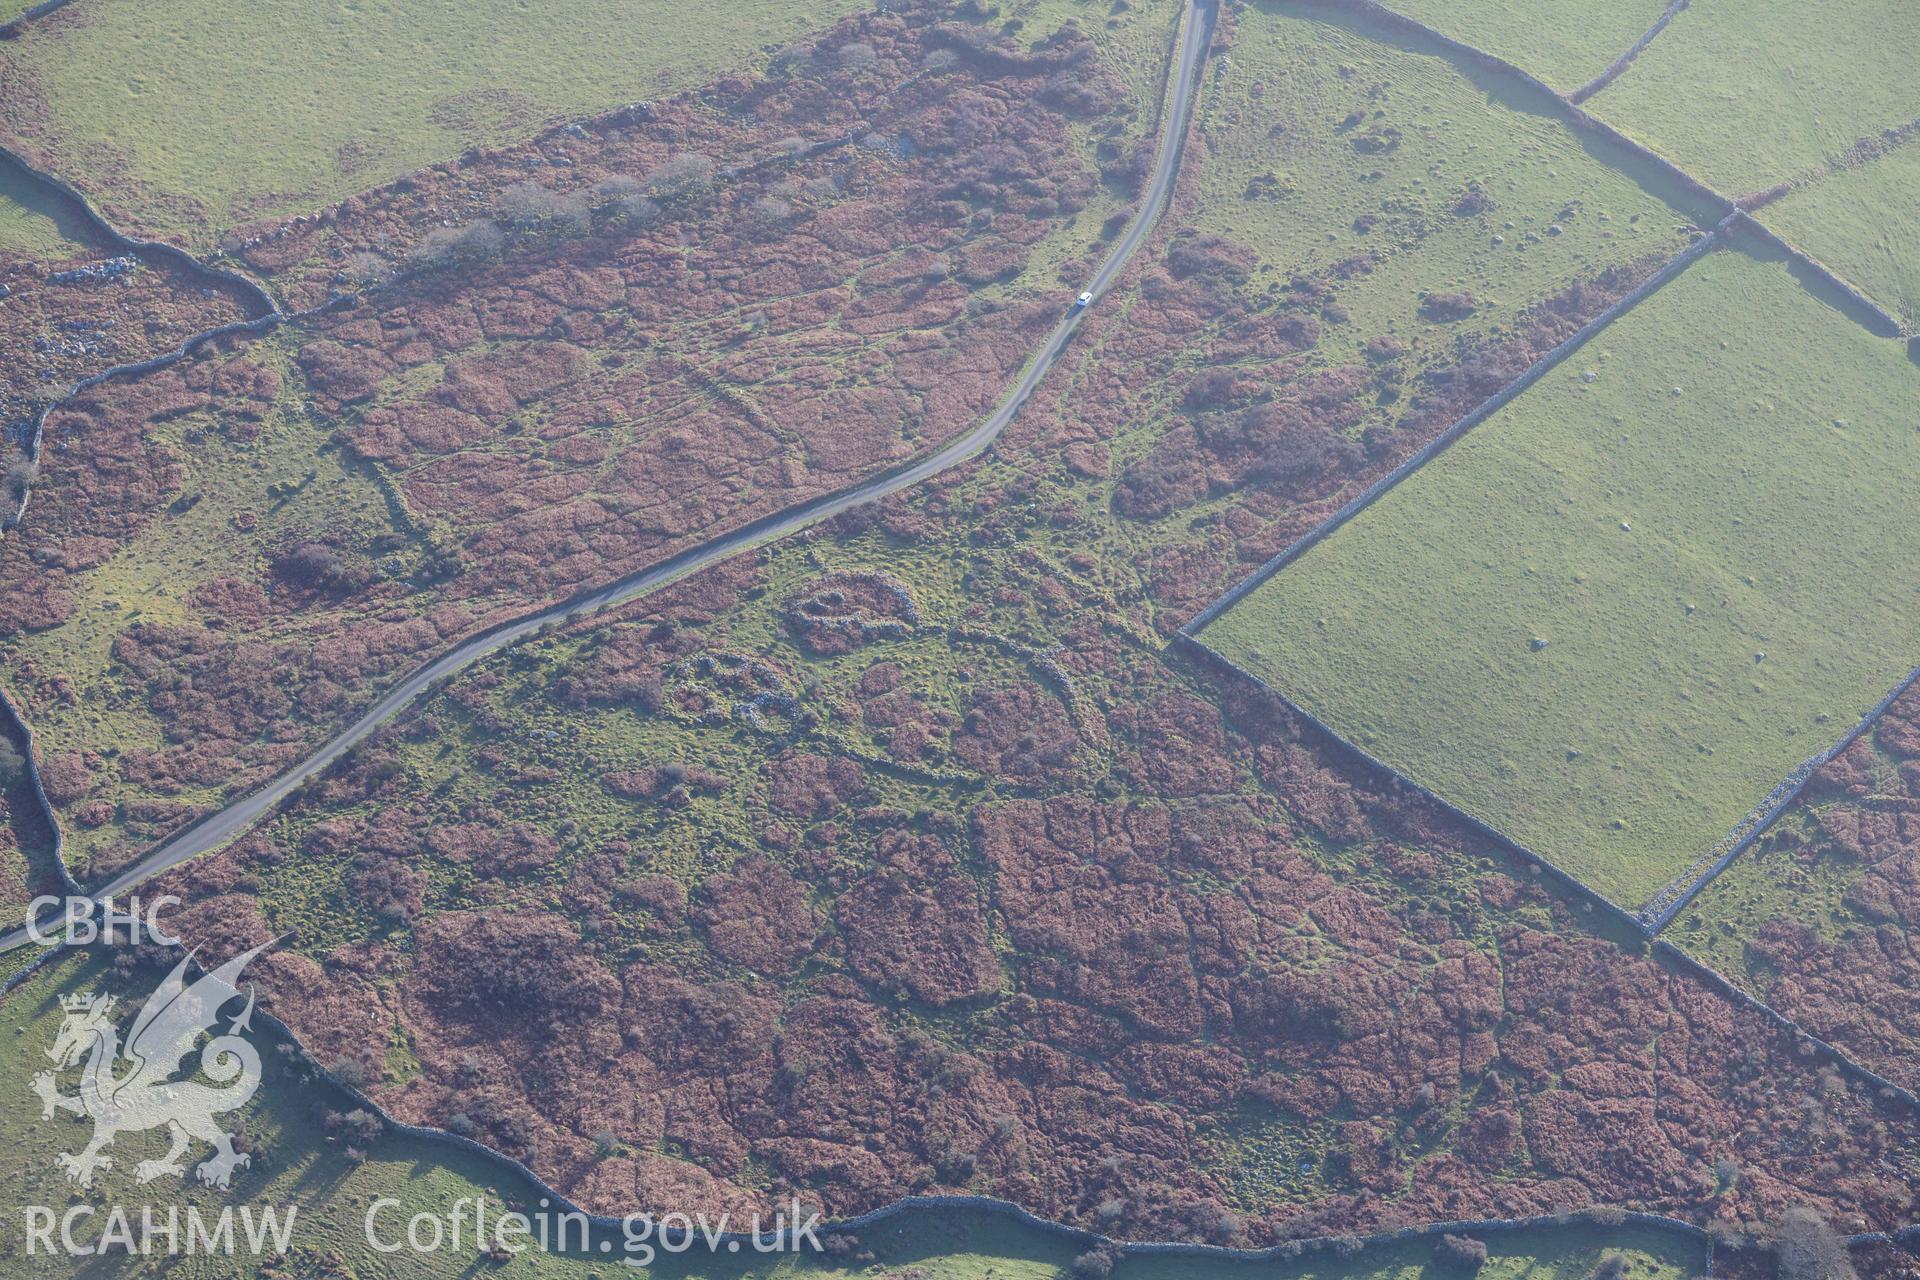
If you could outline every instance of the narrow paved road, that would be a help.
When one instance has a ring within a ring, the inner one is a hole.
[[[97,890],[96,897],[120,897],[159,873],[220,847],[257,823],[304,783],[321,772],[440,681],[544,627],[647,595],[694,571],[826,520],[848,509],[899,492],[980,453],[1002,433],[1058,359],[1082,321],[1085,308],[1068,310],[1033,356],[1020,380],[990,416],[939,450],[844,490],[756,520],[641,572],[528,617],[473,637],[415,672],[384,695],[354,723],[269,785],[206,817],[156,847]],[[1190,0],[1172,56],[1171,84],[1155,169],[1131,222],[1087,286],[1096,303],[1136,254],[1165,208],[1176,179],[1206,57],[1217,21],[1217,0]],[[0,953],[29,941],[24,926],[0,938]]]

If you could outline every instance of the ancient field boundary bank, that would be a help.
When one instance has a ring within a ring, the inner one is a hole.
[[[56,198],[73,206],[95,232],[120,249],[138,256],[156,254],[241,291],[262,312],[253,318],[232,322],[193,334],[174,350],[141,360],[112,366],[77,381],[65,396],[43,407],[36,415],[24,444],[30,461],[38,462],[46,417],[90,388],[116,378],[135,378],[165,369],[187,358],[208,342],[235,335],[258,336],[283,323],[303,320],[344,305],[368,293],[402,284],[419,273],[415,270],[400,270],[379,285],[337,292],[320,305],[286,313],[263,284],[242,272],[209,264],[167,242],[136,240],[117,229],[93,206],[87,196],[57,176],[37,168],[12,149],[0,143],[0,165],[16,166],[31,182],[46,186]],[[810,144],[798,157],[766,157],[722,170],[723,176],[732,180],[774,164],[817,155],[856,143],[865,131],[858,129]],[[0,534],[18,525],[26,513],[31,487],[23,488],[16,510],[0,517]],[[927,75],[924,71],[915,73],[887,92],[893,94]],[[724,400],[730,395],[709,381],[708,389]],[[632,112],[632,107],[616,108],[608,117]]]
[[[1180,628],[1180,633],[1191,638],[1251,592],[1298,559],[1544,376],[1613,322],[1719,244],[1718,232],[1697,237],[1691,245],[1627,294],[1593,318],[1492,395],[1312,529],[1255,570]]]
[[[24,450],[29,460],[38,463],[40,457],[47,417],[93,387],[120,378],[137,378],[169,367],[191,357],[201,346],[228,336],[261,334],[292,317],[276,312],[253,320],[237,321],[192,334],[176,349],[140,361],[113,366],[80,379],[65,396],[48,404],[36,413],[24,443]],[[25,485],[15,510],[0,518],[0,534],[12,529],[24,519],[31,496],[31,485]]]
[[[1299,559],[1529,387],[1619,317],[1713,249],[1731,241],[1733,231],[1757,225],[1744,211],[1735,210],[1723,219],[1712,235],[1700,237],[1693,245],[1407,459],[1222,595],[1180,628],[1180,634],[1229,667],[1252,680],[1351,749],[1481,829],[1490,831],[1532,860],[1551,867],[1550,861],[1455,807],[1383,763],[1196,638],[1199,632],[1253,591]],[[1898,698],[1920,681],[1917,665],[1839,740],[1802,763],[1777,785],[1726,834],[1695,858],[1683,871],[1629,916],[1637,930],[1650,937],[1662,931],[1705,887],[1755,841],[1803,793],[1813,774],[1869,731]],[[1615,905],[1556,867],[1555,871],[1599,900]]]
[[[966,1208],[1002,1214],[1021,1222],[1062,1237],[1085,1243],[1092,1243],[1102,1238],[1091,1232],[1041,1218],[1011,1203],[986,1197],[966,1196],[921,1196],[905,1198],[869,1213],[835,1224],[841,1230],[856,1230],[861,1227],[874,1225],[903,1213],[946,1208]],[[1401,1241],[1431,1237],[1447,1231],[1484,1233],[1560,1227],[1592,1221],[1577,1215],[1556,1216],[1443,1223],[1403,1229],[1363,1238],[1363,1243]],[[1169,1254],[1235,1260],[1255,1261],[1288,1257],[1300,1250],[1332,1247],[1335,1241],[1324,1239],[1286,1244],[1267,1249],[1242,1251],[1213,1246],[1180,1242],[1142,1243],[1124,1246],[1131,1252]],[[441,1130],[404,1124],[386,1117],[396,1133],[409,1136],[448,1143],[457,1148],[474,1152],[499,1167],[525,1179],[559,1204],[571,1206],[571,1200],[549,1188],[520,1162],[482,1144]],[[1696,1225],[1660,1215],[1627,1211],[1619,1217],[1620,1221],[1672,1232],[1691,1241],[1705,1241],[1711,1262],[1712,1242]],[[37,960],[4,986],[9,989],[17,985],[27,974],[39,970],[55,952],[49,951],[47,956]],[[1617,913],[1619,909],[1592,894],[1576,881],[1557,872],[1574,888]],[[269,1014],[266,1019],[280,1033],[287,1035],[290,1043],[299,1044],[284,1024]],[[542,617],[565,617],[585,606],[581,605],[571,609],[564,607],[546,612]],[[1151,219],[1148,209],[1156,208],[1161,201],[1156,200],[1142,210],[1136,219],[1143,224]],[[1705,238],[1687,252],[1696,256],[1711,246]],[[1876,1241],[1891,1238],[1882,1233],[1870,1233],[1857,1239]],[[384,1110],[369,1099],[362,1100],[371,1110],[385,1117]],[[36,770],[34,776],[35,788],[44,806],[45,799]],[[603,1226],[617,1223],[617,1219],[594,1217]],[[1019,394],[1010,404],[1015,410],[1025,394]],[[1790,1028],[1793,1024],[1775,1014],[1776,1021]],[[864,499],[856,495],[843,505],[849,506]],[[1486,829],[1497,840],[1505,840],[1496,832]],[[1110,282],[1110,275],[1103,273],[1103,283]],[[1190,118],[1190,109],[1181,113],[1183,118]],[[1196,641],[1192,641],[1198,648],[1207,648]],[[58,825],[55,821],[54,829],[58,838]],[[1168,142],[1175,136],[1169,131]],[[62,859],[62,874],[66,870]],[[1472,822],[1470,816],[1460,815]],[[880,492],[867,495],[877,497]]]
[[[849,509],[905,489],[973,457],[989,447],[1035,391],[1082,322],[1085,308],[1069,310],[1028,360],[1017,381],[988,416],[948,444],[839,491],[755,519],[639,571],[475,633],[403,678],[345,729],[262,788],[192,822],[151,849],[94,893],[98,896],[120,895],[167,869],[219,847],[268,815],[309,779],[324,771],[392,716],[463,668],[546,627],[645,596],[700,568],[819,523]],[[1089,292],[1102,297],[1131,261],[1171,198],[1192,120],[1198,82],[1218,18],[1217,0],[1187,0],[1170,54],[1166,101],[1155,168],[1131,220],[1090,281]],[[0,952],[16,949],[27,941],[23,928],[0,935]]]
[[[1727,231],[1727,215],[1741,212],[1737,202],[1564,96],[1523,68],[1389,8],[1374,0],[1307,0],[1326,9],[1366,15],[1391,28],[1438,43],[1451,52],[1521,84],[1548,100],[1573,127],[1590,131],[1627,150],[1712,207],[1722,232]],[[1906,330],[1897,319],[1835,272],[1761,223],[1743,216],[1734,225],[1752,234],[1855,303],[1866,313],[1862,323],[1882,337],[1901,337]]]
[[[1805,171],[1764,190],[1742,197],[1739,202],[1741,208],[1763,232],[1766,225],[1751,217],[1786,196],[1827,183],[1854,169],[1869,166],[1885,159],[1897,150],[1920,141],[1920,117],[1860,139],[1841,156]],[[1803,252],[1803,256],[1852,293],[1855,299],[1878,313],[1874,323],[1892,325],[1897,336],[1915,337],[1914,327],[1898,319],[1840,274],[1812,254]]]
[[[79,214],[92,232],[114,247],[152,267],[156,258],[184,269],[192,277],[212,283],[226,293],[239,295],[243,311],[253,315],[190,335],[174,350],[136,361],[114,365],[78,380],[67,393],[37,411],[22,445],[30,461],[38,463],[47,416],[91,388],[117,378],[137,378],[184,361],[206,343],[231,335],[264,333],[289,317],[260,282],[241,272],[209,264],[177,246],[161,241],[142,240],[126,235],[105,218],[86,195],[66,181],[33,165],[13,149],[0,143],[0,168],[16,169],[31,183],[45,189],[55,200]],[[27,511],[32,485],[23,486],[16,509],[0,516],[0,535],[19,524]]]
[[[1565,96],[1569,103],[1579,105],[1609,85],[1623,73],[1646,47],[1660,34],[1679,12],[1688,7],[1689,0],[1671,0],[1670,4],[1650,28],[1626,51],[1591,81]]]
[[[280,312],[278,305],[259,281],[239,270],[207,263],[186,250],[166,241],[141,239],[122,232],[103,215],[88,196],[70,182],[37,166],[13,147],[0,143],[0,163],[17,167],[31,182],[42,186],[81,215],[93,231],[127,253],[162,257],[193,274],[219,283],[239,292],[263,315]]]
[[[1355,1239],[1364,1247],[1433,1239],[1445,1234],[1487,1235],[1585,1226],[1632,1225],[1657,1230],[1705,1247],[1709,1277],[1717,1248],[1711,1235],[1695,1223],[1665,1215],[1633,1210],[1580,1212],[1501,1219],[1454,1220],[1356,1236],[1320,1236],[1249,1250],[1191,1242],[1119,1242],[1086,1229],[1038,1216],[1015,1203],[993,1197],[970,1195],[917,1195],[902,1198],[866,1213],[828,1223],[824,1230],[851,1233],[912,1213],[959,1209],[995,1214],[1076,1244],[1113,1243],[1132,1255],[1197,1257],[1238,1264],[1286,1260],[1308,1253],[1349,1248]],[[619,1230],[623,1218],[586,1212],[519,1160],[465,1136],[397,1120],[382,1105],[356,1088],[334,1080],[285,1024],[266,1008],[256,1008],[256,1016],[293,1046],[308,1073],[326,1079],[383,1122],[394,1134],[475,1155],[569,1213],[578,1213],[599,1230]],[[1858,1066],[1824,1040],[1809,1035],[1785,1017],[1664,941],[1655,941],[1654,949],[1672,964],[1702,972],[1716,989],[1829,1054],[1846,1070],[1920,1107],[1913,1093]],[[6,996],[75,947],[52,946],[0,984],[0,999]],[[1920,1238],[1920,1223],[1888,1231],[1869,1231],[1845,1237],[1850,1246],[1889,1242],[1904,1247]],[[731,1232],[717,1237],[719,1242],[751,1242],[749,1233]],[[1238,675],[1266,691],[1266,686],[1242,672]],[[189,967],[196,973],[206,972],[197,960]],[[173,954],[186,954],[183,944],[174,944]],[[1493,839],[1512,845],[1496,832]]]
[[[1715,210],[1714,217],[1723,218],[1736,207],[1732,200],[1698,178],[1587,111],[1536,76],[1508,60],[1445,33],[1417,19],[1390,8],[1376,0],[1307,0],[1308,5],[1365,16],[1404,35],[1434,43],[1452,54],[1520,84],[1539,97],[1543,106],[1576,128],[1599,135],[1658,169],[1663,175]]]
[[[1749,213],[1754,213],[1795,192],[1812,188],[1857,168],[1865,167],[1886,158],[1899,149],[1920,139],[1920,119],[1914,119],[1862,137],[1837,158],[1825,160],[1768,188],[1741,197],[1738,204]]]
[[[136,239],[119,230],[72,184],[38,167],[8,146],[0,142],[0,167],[16,167],[29,182],[44,187],[57,199],[79,213],[91,230],[124,252],[143,258],[158,256],[241,293],[257,315],[192,334],[177,349],[142,360],[115,365],[79,380],[64,396],[40,409],[23,444],[30,460],[38,463],[45,421],[49,415],[85,391],[115,378],[135,378],[165,369],[185,359],[207,343],[232,335],[258,336],[280,324],[305,319],[346,304],[367,293],[405,283],[418,271],[400,270],[379,285],[337,292],[317,306],[287,313],[261,282],[242,272],[210,264],[167,242]],[[857,128],[847,133],[812,143],[799,154],[802,159],[856,143],[864,132]],[[766,157],[722,170],[722,176],[733,180],[776,163],[791,163],[795,157]],[[0,517],[0,534],[18,525],[24,517],[31,495],[26,487],[15,510]],[[927,75],[921,70],[887,91],[890,96]],[[634,112],[630,105],[606,113],[600,118],[611,118]],[[41,8],[57,7],[71,0],[51,0]],[[296,222],[324,217],[324,213],[299,217]],[[720,395],[717,384],[708,388]]]
[[[13,40],[27,24],[65,6],[72,0],[43,0],[12,19],[0,24],[0,40]]]

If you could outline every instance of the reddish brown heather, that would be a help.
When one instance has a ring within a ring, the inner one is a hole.
[[[48,421],[49,463],[28,523],[0,546],[0,638],[59,626],[72,614],[76,578],[98,567],[184,499],[190,473],[235,466],[275,397],[307,406],[333,443],[389,475],[408,513],[384,539],[324,528],[260,549],[263,571],[197,584],[189,621],[130,624],[114,641],[116,689],[154,712],[167,741],[123,755],[116,780],[143,812],[83,872],[109,872],[190,812],[167,799],[195,783],[233,794],[261,783],[408,669],[478,627],[643,568],[726,529],[833,489],[956,434],[990,408],[1058,308],[985,291],[1017,277],[1036,242],[1088,204],[1100,178],[1072,131],[1076,119],[1121,132],[1123,95],[1085,36],[1070,28],[1028,52],[940,20],[944,6],[912,5],[850,19],[820,38],[823,51],[861,41],[877,56],[858,68],[824,55],[808,73],[729,77],[708,89],[434,168],[309,220],[247,232],[233,248],[295,307],[324,299],[359,255],[374,253],[395,269],[432,229],[502,215],[533,181],[560,210],[653,182],[678,159],[711,157],[715,176],[658,194],[659,216],[550,221],[525,230],[496,258],[426,272],[284,331],[297,383],[290,388],[232,344],[172,371],[91,390]],[[40,668],[16,650],[17,690],[37,714],[76,696],[69,673]],[[372,570],[390,542],[427,553],[427,568],[402,580]],[[64,811],[71,822],[121,823],[78,795]],[[258,511],[232,512],[236,539],[252,538]],[[168,422],[190,419],[184,444],[169,440]]]
[[[1867,735],[1817,774],[1806,795],[1781,824],[1775,841],[1787,865],[1841,874],[1847,883],[1831,929],[1823,933],[1787,918],[1764,919],[1747,943],[1747,966],[1757,995],[1893,1081],[1920,1090],[1920,956],[1914,943],[1920,924],[1920,693],[1908,691]]]
[[[207,297],[203,285],[182,267],[122,264],[107,251],[74,246],[72,257],[50,262],[0,250],[0,283],[7,295],[0,299],[0,422],[11,422],[35,412],[84,377],[117,365],[139,362],[175,349],[191,335],[246,317],[237,300],[222,291]]]
[[[1763,1020],[1638,950],[1583,931],[1584,913],[1257,700],[1229,691],[1225,712],[1207,709],[1190,680],[1090,625],[1068,635],[1072,667],[1084,689],[1099,678],[1101,718],[1138,789],[1152,776],[1181,780],[1173,795],[1112,799],[1072,792],[973,803],[965,824],[871,807],[815,757],[774,755],[746,786],[762,806],[807,775],[797,827],[686,890],[665,876],[635,876],[626,843],[567,853],[562,877],[513,859],[497,861],[465,891],[471,908],[420,918],[406,948],[369,941],[270,962],[272,1002],[322,1061],[361,1060],[383,1104],[415,1122],[467,1125],[601,1209],[629,1209],[667,1188],[712,1208],[802,1188],[841,1213],[875,1206],[910,1190],[963,1186],[1013,1198],[1038,1212],[1139,1235],[1206,1237],[1233,1206],[1255,1240],[1447,1218],[1564,1211],[1599,1201],[1754,1227],[1804,1199],[1851,1226],[1899,1224],[1911,1214],[1915,1118],[1825,1066]],[[429,798],[395,790],[378,750],[336,780],[327,806],[375,796],[379,817],[320,827],[329,846],[413,863],[429,850],[513,842],[510,787],[468,823],[502,835],[443,838]],[[266,936],[247,876],[282,853],[259,840],[174,875],[194,936]],[[1318,1136],[1317,1179],[1278,1199],[1237,1191],[1236,1135],[1219,1118],[1246,1114]],[[388,1081],[383,1048],[403,1027],[422,1069]],[[959,1011],[955,1030],[933,1036],[900,998]],[[643,944],[616,962],[606,948],[635,910],[646,920]],[[595,1154],[602,1131],[634,1153],[670,1146],[679,1156]],[[1718,1188],[1712,1165],[1728,1157],[1743,1170],[1735,1187]],[[760,1193],[737,1180],[751,1166],[773,1175]]]

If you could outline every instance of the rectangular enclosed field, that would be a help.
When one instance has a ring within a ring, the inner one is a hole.
[[[1798,279],[1787,263],[1724,250],[1710,254],[1607,328],[1536,384],[1206,625],[1198,637],[1375,757],[1630,908],[1646,900],[1731,829],[1786,776],[1857,723],[1920,658],[1920,526],[1911,520],[1920,450],[1915,415],[1920,374],[1900,344],[1875,337]]]

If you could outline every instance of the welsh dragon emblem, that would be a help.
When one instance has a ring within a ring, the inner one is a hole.
[[[124,1048],[113,1020],[114,998],[90,992],[61,998],[65,1019],[48,1055],[62,1072],[84,1062],[77,1095],[58,1093],[56,1072],[42,1072],[31,1081],[48,1120],[61,1110],[94,1120],[93,1139],[77,1154],[62,1152],[56,1157],[71,1183],[90,1188],[96,1171],[111,1168],[112,1159],[100,1153],[120,1134],[167,1128],[171,1145],[162,1159],[141,1161],[134,1170],[142,1185],[167,1175],[185,1177],[184,1158],[195,1140],[212,1145],[214,1153],[194,1170],[201,1183],[227,1190],[235,1170],[250,1164],[250,1156],[233,1150],[234,1137],[214,1117],[240,1108],[255,1094],[262,1076],[258,1051],[240,1034],[250,1029],[254,998],[250,988],[244,1010],[230,1020],[227,1031],[200,1045],[202,1036],[213,1031],[221,1008],[240,995],[235,983],[244,966],[270,943],[238,956],[189,985],[184,976],[193,956],[185,957],[150,996],[133,1022]],[[174,1078],[198,1045],[198,1073],[214,1083]]]

